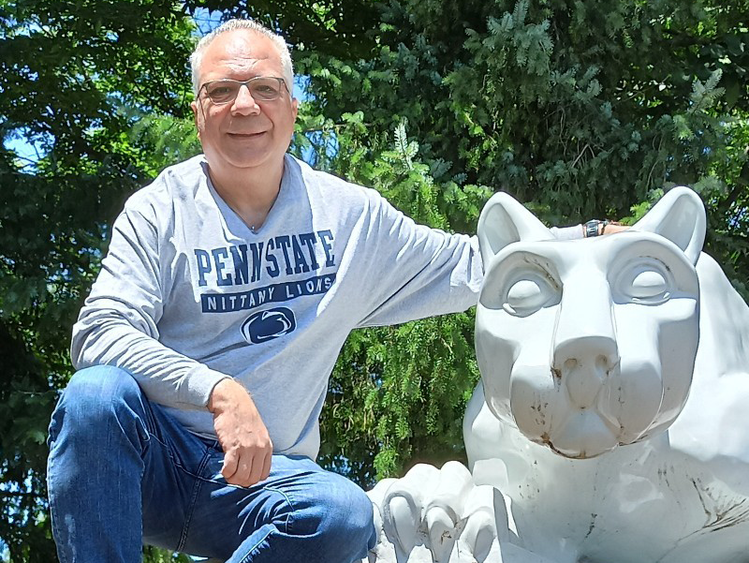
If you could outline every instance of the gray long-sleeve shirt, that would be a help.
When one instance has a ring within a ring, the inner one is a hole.
[[[326,394],[328,378],[347,335],[356,327],[393,324],[424,317],[464,310],[476,303],[483,272],[476,238],[451,234],[415,224],[375,192],[314,169],[287,155],[280,193],[262,228],[254,233],[224,202],[209,183],[205,159],[199,156],[165,170],[152,184],[132,195],[114,225],[110,249],[74,328],[71,353],[76,369],[102,363],[123,367],[134,376],[149,399],[163,405],[190,430],[203,436],[214,436],[212,416],[205,407],[216,382],[231,375],[249,390],[274,443],[275,452],[315,457],[319,447],[318,420]]]

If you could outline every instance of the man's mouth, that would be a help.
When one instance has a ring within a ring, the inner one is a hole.
[[[250,139],[257,138],[265,134],[265,131],[260,131],[262,132],[250,133],[232,132],[226,133],[231,137],[239,139]]]

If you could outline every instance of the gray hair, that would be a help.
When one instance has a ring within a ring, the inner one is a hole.
[[[279,55],[281,61],[283,76],[290,93],[293,89],[293,66],[289,49],[285,41],[282,37],[263,25],[253,20],[243,19],[232,19],[222,24],[200,40],[190,57],[190,61],[192,73],[192,80],[194,93],[197,99],[200,86],[199,81],[199,72],[204,52],[217,36],[227,32],[244,29],[260,34],[270,39],[274,45]]]

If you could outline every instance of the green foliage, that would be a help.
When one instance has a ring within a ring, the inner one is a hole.
[[[380,3],[374,0],[278,0],[258,0],[251,2],[237,2],[230,0],[189,0],[184,3],[193,11],[198,8],[221,11],[225,20],[234,17],[255,19],[267,26],[282,33],[293,46],[305,45],[309,48],[338,56],[361,57],[367,56],[376,44],[371,29],[377,25],[378,8]]]
[[[160,549],[150,546],[145,546],[143,550],[143,561],[147,563],[194,563],[195,560],[189,556],[184,554],[179,554]]]
[[[175,116],[131,111],[133,125],[125,138],[131,149],[137,151],[142,171],[147,177],[152,178],[159,174],[163,169],[176,163],[185,160],[202,152],[199,141],[195,132],[195,126],[192,118],[180,118]]]
[[[420,461],[439,463],[452,459],[464,458],[461,435],[462,412],[478,379],[471,337],[473,320],[471,316],[463,314],[452,317],[435,318],[390,328],[360,330],[352,334],[340,358],[333,377],[328,399],[329,407],[323,420],[321,461],[346,470],[349,476],[364,486],[371,486],[376,479],[400,475],[404,467]]]
[[[0,9],[0,129],[4,143],[0,151],[0,346],[4,363],[0,384],[0,536],[4,545],[0,558],[13,561],[47,562],[56,560],[47,516],[45,478],[47,425],[59,391],[72,373],[67,351],[71,326],[92,281],[107,242],[108,228],[126,196],[144,183],[165,160],[153,157],[155,135],[144,123],[136,133],[131,130],[141,114],[164,115],[167,121],[189,115],[189,83],[186,61],[193,43],[192,24],[175,4],[151,1],[105,1],[1,0]],[[20,139],[35,146],[38,155],[30,160],[15,153],[11,141]]]

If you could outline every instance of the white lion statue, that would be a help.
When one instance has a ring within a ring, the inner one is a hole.
[[[470,563],[749,563],[749,310],[712,258],[700,252],[705,234],[705,213],[697,194],[684,187],[669,191],[635,227],[618,235],[558,242],[541,222],[507,194],[496,194],[483,209],[478,228],[486,277],[477,308],[476,347],[482,378],[467,409],[463,430],[471,469],[452,461],[440,469],[418,464],[402,479],[382,481],[369,493],[375,505],[381,541],[369,557],[370,563]]]

